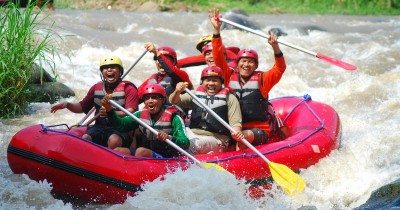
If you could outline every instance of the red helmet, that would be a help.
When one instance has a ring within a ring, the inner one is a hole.
[[[251,58],[255,59],[256,65],[257,67],[258,65],[258,56],[257,52],[251,49],[242,49],[244,50],[240,50],[237,54],[237,61],[238,63],[241,58]]]
[[[205,55],[205,53],[211,50],[212,50],[212,43],[211,42],[203,46],[202,50],[202,54]]]
[[[207,77],[211,77],[216,76],[220,78],[223,83],[223,74],[221,68],[217,66],[209,66],[205,68],[204,68],[201,74],[201,81],[203,81],[203,79]]]
[[[163,86],[159,84],[149,84],[144,87],[144,91],[142,95],[142,97],[147,94],[159,94],[163,96],[165,99],[166,95],[166,92]]]
[[[213,49],[212,44],[211,42],[207,44],[202,48],[202,54],[205,55],[205,53],[212,50]],[[226,53],[226,49],[224,45],[222,45],[222,46],[224,53]]]
[[[166,56],[170,56],[173,60],[173,62],[174,66],[177,62],[177,56],[176,51],[172,48],[168,46],[162,46],[158,48],[158,52],[159,52],[164,55]]]

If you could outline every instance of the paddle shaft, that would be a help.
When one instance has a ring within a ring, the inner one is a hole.
[[[110,99],[110,103],[115,107],[122,111],[129,116],[139,123],[141,125],[152,132],[153,134],[158,135],[158,131],[153,128],[152,127],[141,120],[133,114],[124,108],[114,101]],[[198,164],[202,163],[201,162],[193,156],[174,143],[169,139],[166,139],[166,142],[171,146],[191,159]]]
[[[78,125],[82,125],[82,123],[86,121],[86,120],[95,110],[94,106],[82,119],[78,122]],[[84,124],[86,125],[90,124],[93,120],[94,122],[94,118],[91,122]]]
[[[257,31],[242,25],[236,23],[232,21],[228,20],[224,18],[219,18],[220,21],[234,26],[252,33],[257,35],[268,39],[270,37],[264,33]],[[301,51],[305,53],[309,54],[313,56],[317,56],[317,53],[305,49],[294,45],[280,40],[277,40],[277,42],[284,45]]]
[[[121,80],[129,73],[144,56],[147,52],[147,50],[145,50],[140,56],[131,66],[124,74],[124,75],[121,76]],[[95,107],[93,107],[81,120],[78,124],[79,125],[80,125],[95,111]],[[93,122],[95,120],[99,117],[99,114],[97,114],[86,123],[85,124],[86,126]]]
[[[279,40],[276,41],[281,44],[298,50],[318,58],[323,60],[334,65],[338,66],[347,70],[356,70],[357,67],[348,63],[320,54],[303,48],[283,41]],[[232,25],[236,27],[247,31],[257,35],[268,39],[268,35],[259,31],[254,30],[245,26],[241,25],[229,20],[220,17],[218,20],[225,23]]]
[[[121,79],[123,79],[128,73],[129,75],[129,73],[136,65],[144,56],[147,52],[147,50],[145,50],[140,56],[132,65],[125,73],[126,74],[122,75]]]
[[[228,129],[233,133],[236,133],[232,126],[231,126],[226,122],[219,116],[209,107],[201,101],[200,100],[198,97],[187,88],[185,88],[185,91],[195,100],[204,108],[215,118]],[[258,155],[265,161],[268,163],[271,161],[269,160],[250,143],[244,138],[243,137],[242,141],[244,144],[252,150]]]

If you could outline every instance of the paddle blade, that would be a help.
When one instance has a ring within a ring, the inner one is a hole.
[[[329,57],[321,54],[317,54],[316,57],[326,61],[327,62],[328,62],[335,65],[345,69],[348,70],[356,70],[357,68],[357,67],[348,63],[332,58]]]
[[[300,176],[292,171],[291,169],[284,165],[272,162],[268,162],[272,176],[276,183],[277,182],[288,194],[292,195],[296,192],[301,192],[303,191],[305,187],[305,183]]]
[[[222,172],[226,172],[230,174],[230,172],[225,170],[224,168],[216,164],[212,163],[203,162],[197,165],[199,165],[199,166],[207,169],[209,168],[213,168],[217,169],[217,170]]]

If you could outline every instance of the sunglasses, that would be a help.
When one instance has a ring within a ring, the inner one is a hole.
[[[161,99],[164,97],[160,95],[145,95],[142,97],[143,101],[145,101],[151,99],[157,99],[155,100],[160,99]]]

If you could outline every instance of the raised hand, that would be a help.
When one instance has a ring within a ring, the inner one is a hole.
[[[220,30],[222,23],[223,22],[219,21],[220,14],[218,9],[214,8],[215,9],[210,9],[209,12],[209,18],[211,23],[213,27],[213,34],[220,34]]]
[[[278,40],[278,36],[272,32],[270,30],[269,32],[268,43],[271,45],[274,51],[274,54],[278,54],[281,53],[281,52],[278,41],[276,40]]]
[[[146,42],[144,45],[145,49],[149,52],[153,53],[155,56],[159,56],[159,53],[156,47],[153,43],[149,42]]]

